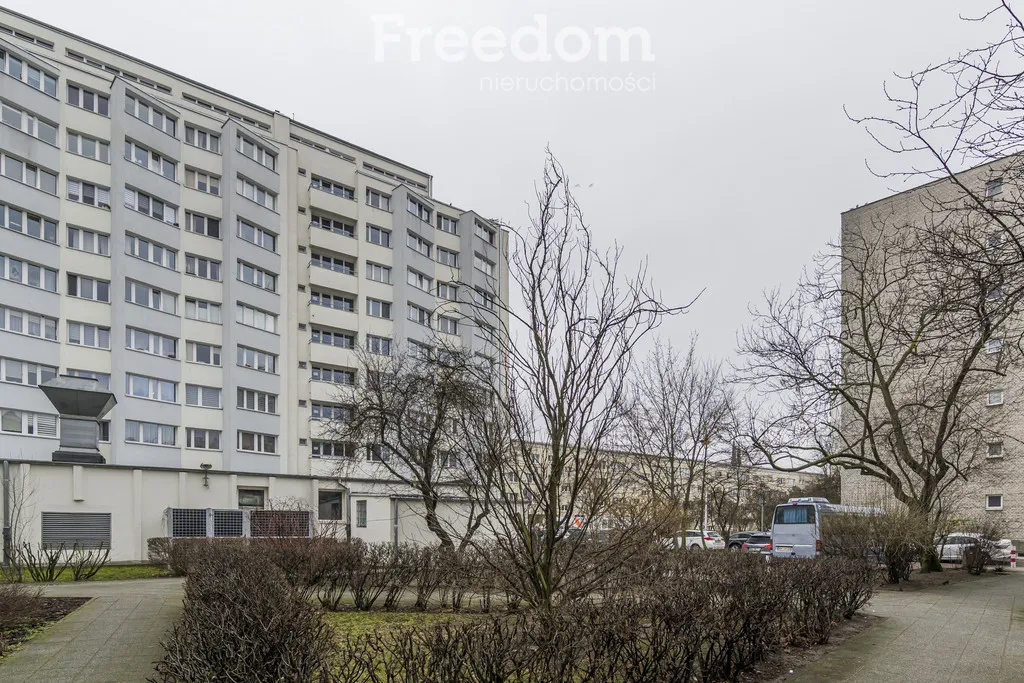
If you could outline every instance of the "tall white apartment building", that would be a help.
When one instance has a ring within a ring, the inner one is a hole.
[[[106,468],[177,474],[177,499],[154,503],[145,483],[137,483],[135,508],[259,506],[286,482],[315,505],[316,482],[332,481],[336,455],[359,459],[365,455],[317,439],[316,418],[331,414],[338,385],[360,381],[355,347],[378,353],[445,340],[497,361],[490,335],[460,318],[468,298],[507,300],[507,234],[485,217],[434,199],[430,175],[267,109],[24,16],[0,8],[0,423],[0,459],[48,463],[57,444],[58,418],[37,385],[58,374],[98,378],[118,399],[101,431]],[[44,479],[41,505],[79,510],[104,507],[88,483],[101,468],[78,466],[66,506]],[[226,481],[224,496],[212,497],[210,478]],[[110,489],[114,499],[129,492]]]

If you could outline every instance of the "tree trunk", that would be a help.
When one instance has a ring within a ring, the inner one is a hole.
[[[424,516],[427,527],[438,539],[441,546],[446,549],[454,549],[454,544],[448,532],[444,529],[439,520],[437,514],[437,506],[438,502],[435,496],[424,496],[423,499],[425,505],[426,511]]]

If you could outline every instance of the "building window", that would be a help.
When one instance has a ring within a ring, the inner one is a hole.
[[[67,325],[68,333],[68,344],[105,349],[110,349],[110,328],[84,323],[68,321]]]
[[[69,368],[66,374],[70,376],[88,379],[94,379],[105,389],[109,390],[110,382],[110,375],[107,373],[98,373],[98,372]],[[109,441],[109,434],[106,440]]]
[[[105,163],[109,163],[109,143],[79,133],[67,132],[67,151],[73,154],[100,161]]]
[[[449,301],[458,301],[458,287],[449,283],[438,283],[437,290],[437,297]]]
[[[68,84],[67,89],[67,103],[72,106],[78,107],[103,116],[109,116],[109,97],[78,86]]]
[[[0,102],[0,122],[14,128],[51,145],[57,146],[58,125],[54,123],[49,122],[26,110],[19,109],[6,102]]]
[[[131,327],[126,327],[126,337],[125,348],[150,354],[171,358],[177,358],[177,339],[151,332]]]
[[[346,237],[355,238],[355,225],[345,220],[337,218],[332,218],[318,214],[313,214],[311,221],[312,225]]]
[[[125,250],[127,254],[165,268],[176,270],[177,262],[177,251],[173,249],[148,241],[126,232],[125,237]]]
[[[489,293],[477,287],[474,291],[474,303],[479,306],[492,310],[495,308],[495,298]]]
[[[130,420],[125,420],[125,442],[138,443],[153,445],[176,446],[176,426]]]
[[[57,181],[57,173],[53,172],[4,153],[0,158],[0,174],[14,181],[42,191],[52,195],[56,195]]]
[[[347,199],[354,200],[354,189],[350,187],[340,183],[328,180],[324,178],[315,175],[311,177],[311,188],[330,193]]]
[[[411,340],[409,340],[409,349],[411,357],[422,361],[428,361],[432,359],[434,350],[431,346]]]
[[[53,292],[57,292],[57,272],[43,266],[0,254],[0,278],[6,279],[13,282]]]
[[[313,381],[320,381],[346,385],[354,385],[356,375],[355,370],[334,368],[319,366],[313,366],[311,370],[311,377]]]
[[[437,261],[441,264],[450,266],[454,268],[459,268],[459,253],[445,249],[439,247],[437,250]]]
[[[314,457],[337,458],[354,458],[357,449],[356,444],[349,442],[335,442],[319,440],[313,440],[311,446],[311,455]]]
[[[201,235],[217,239],[221,238],[220,227],[220,220],[216,218],[192,212],[186,212],[185,229],[190,232]]]
[[[176,135],[176,119],[143,100],[133,95],[126,95],[125,104],[125,112],[155,128],[164,132],[173,137]]]
[[[355,262],[347,257],[337,256],[332,256],[319,252],[315,251],[311,253],[311,265],[317,267],[328,269],[348,275],[355,275]]]
[[[1001,390],[992,390],[987,393],[987,406],[995,406],[1002,405],[1004,400],[1003,391]]]
[[[242,219],[238,219],[237,227],[238,229],[238,235],[241,239],[271,252],[276,252],[276,235],[270,232],[256,226]]]
[[[275,333],[276,329],[277,315],[238,302],[236,312],[236,321],[244,325],[270,332]]]
[[[253,160],[271,170],[276,172],[276,155],[246,136],[239,133],[237,135],[238,151],[243,155]]]
[[[109,282],[104,280],[94,279],[68,273],[67,277],[68,283],[67,292],[68,296],[109,303]]]
[[[985,198],[994,198],[1000,196],[1003,191],[1003,178],[997,178],[987,182],[985,188]]]
[[[159,199],[154,198],[147,194],[127,187],[124,192],[124,204],[127,208],[171,225],[177,225],[177,208]]]
[[[237,364],[240,366],[271,374],[276,374],[276,366],[277,356],[273,354],[265,352],[239,345],[237,351]]]
[[[988,494],[986,497],[986,510],[1003,510],[1003,498],[1001,494]]]
[[[347,420],[351,418],[351,407],[331,404],[317,403],[314,402],[311,407],[311,419],[316,420]]]
[[[367,351],[373,354],[387,356],[391,356],[391,340],[392,339],[373,335],[366,335],[366,345]]]
[[[69,226],[67,229],[67,247],[73,249],[105,256],[109,256],[109,236],[105,234],[79,228]]]
[[[438,328],[440,332],[447,334],[456,335],[459,333],[458,328],[458,322],[456,319],[444,316],[438,316]]]
[[[366,277],[370,280],[387,284],[391,284],[391,269],[390,267],[368,262],[366,264]]]
[[[391,208],[391,197],[373,189],[367,187],[366,194],[366,202],[369,206],[390,212]]]
[[[220,153],[220,138],[219,134],[214,133],[186,125],[185,130],[185,143],[218,154]]]
[[[220,442],[221,432],[218,430],[191,428],[186,428],[186,447],[192,449],[217,451],[221,450]]]
[[[474,255],[474,267],[481,272],[482,272],[491,277],[495,277],[495,264],[483,258],[478,255]]]
[[[129,396],[171,403],[177,402],[176,389],[177,383],[167,380],[126,373],[126,384],[125,393]]]
[[[408,199],[408,212],[417,217],[421,220],[429,224],[431,221],[431,217],[432,211],[424,205],[410,196]]]
[[[311,342],[318,344],[329,345],[337,347],[350,349],[354,347],[355,343],[355,337],[353,333],[347,332],[332,331],[314,327],[311,332]]]
[[[237,263],[237,279],[242,282],[272,292],[276,292],[277,275],[270,273],[243,261],[239,260]]]
[[[42,70],[6,51],[0,49],[0,68],[10,76],[27,84],[55,98],[57,90],[57,77]],[[46,41],[34,41],[40,44]]]
[[[220,176],[189,168],[185,168],[185,185],[188,187],[204,193],[219,196]]]
[[[239,451],[269,454],[276,454],[276,444],[277,436],[268,434],[258,433],[239,430],[237,433],[237,447]]]
[[[390,231],[380,227],[368,224],[366,238],[369,243],[389,248],[391,247],[391,233]]]
[[[215,281],[221,281],[221,263],[217,261],[204,258],[189,254],[186,254],[185,261],[185,273],[200,278]]]
[[[341,491],[327,490],[318,490],[318,520],[324,520],[339,521],[344,519],[343,510],[343,495]]]
[[[71,178],[67,178],[67,200],[101,208],[110,208],[110,192],[108,187],[99,186]]]
[[[42,217],[5,204],[0,203],[0,227],[32,237],[56,244],[57,240],[57,221]]]
[[[56,367],[7,358],[0,358],[0,381],[9,383],[36,386],[56,377],[58,369]]]
[[[170,314],[175,314],[176,308],[177,295],[163,291],[145,284],[126,279],[125,290],[125,301]]]
[[[359,528],[367,528],[367,500],[356,500],[356,526]]]
[[[1003,339],[991,339],[986,341],[985,346],[985,350],[986,354],[994,354],[998,353],[1002,350],[1003,344]]]
[[[162,175],[172,181],[176,179],[176,163],[157,153],[130,140],[125,139],[124,158],[155,173]]]
[[[221,322],[221,304],[192,298],[186,298],[185,303],[185,317],[189,319],[220,324]]]
[[[190,384],[185,384],[185,404],[189,406],[218,409],[221,408],[221,389],[217,387],[213,387]]]
[[[4,305],[0,305],[0,330],[5,330],[9,332],[55,341],[57,340],[57,319],[30,313]]]
[[[431,292],[431,287],[432,279],[420,273],[410,269],[407,274],[407,281],[410,285],[426,292]]]
[[[316,290],[311,290],[311,297],[310,304],[317,305],[347,312],[354,312],[355,306],[355,298],[349,295],[341,294],[333,294]]]
[[[391,319],[391,303],[371,298],[366,298],[366,312],[369,316],[378,318]]]
[[[276,211],[277,199],[277,195],[247,179],[241,176],[237,176],[236,189],[237,193],[250,200],[272,211]]]
[[[238,505],[239,509],[248,510],[260,510],[264,508],[265,502],[266,491],[262,489],[252,489],[238,488]]]
[[[221,366],[221,346],[198,342],[188,341],[186,344],[186,360],[189,362],[219,367]]]
[[[488,244],[494,246],[496,243],[496,232],[492,229],[484,225],[480,221],[475,221],[475,229],[474,231],[476,236]]]
[[[418,236],[410,232],[411,233],[407,233],[407,244],[410,248],[428,258],[430,258],[432,245]]]
[[[408,304],[408,319],[414,322],[429,328],[431,325],[431,312],[414,304]]]
[[[56,437],[58,420],[57,416],[4,408],[0,410],[0,428],[1,432],[33,436]]]
[[[457,234],[457,219],[438,213],[437,216],[437,228],[442,231],[451,234]]]
[[[264,413],[275,414],[277,413],[276,407],[277,399],[276,395],[264,392],[241,388],[237,388],[237,408]]]
[[[990,441],[986,443],[987,450],[986,454],[988,458],[1003,458],[1003,441]]]

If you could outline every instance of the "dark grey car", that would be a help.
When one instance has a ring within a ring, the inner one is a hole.
[[[771,535],[766,533],[757,533],[749,535],[742,545],[743,552],[758,553],[770,553],[771,549]]]

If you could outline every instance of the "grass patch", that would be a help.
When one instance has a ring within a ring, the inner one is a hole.
[[[324,619],[342,635],[358,635],[373,631],[376,627],[386,628],[410,626],[421,627],[432,625],[437,623],[462,621],[479,619],[488,615],[475,613],[427,612],[408,612],[344,611],[325,613]]]
[[[168,577],[170,573],[164,566],[150,565],[118,565],[116,566],[106,566],[100,569],[96,575],[87,581],[103,581],[126,580]],[[74,579],[70,569],[66,569],[57,577],[56,582],[70,582]],[[34,583],[31,577],[26,570],[23,575],[24,583]]]

